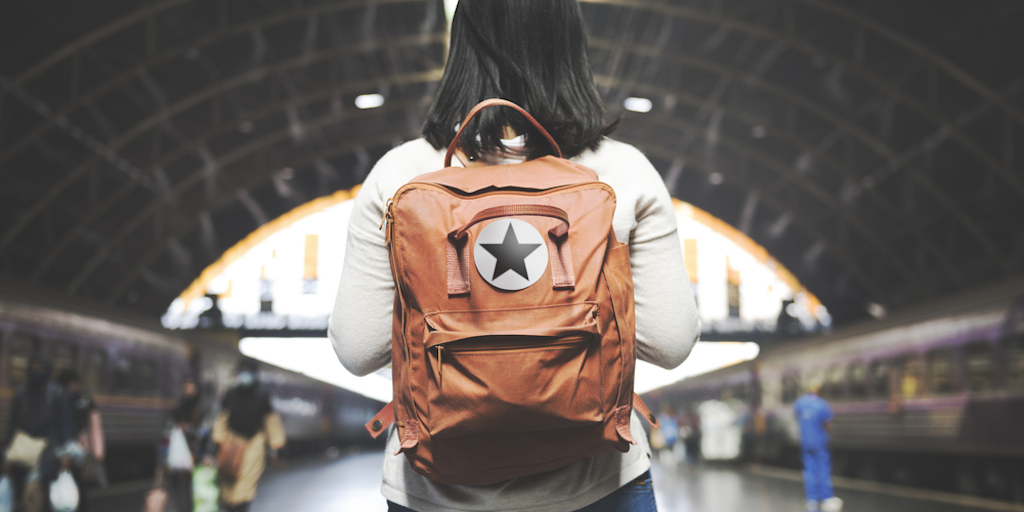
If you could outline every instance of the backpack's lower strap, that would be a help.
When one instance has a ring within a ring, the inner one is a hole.
[[[389,402],[372,420],[365,425],[365,427],[374,439],[387,430],[396,420],[393,406],[393,402]],[[419,422],[416,420],[408,420],[400,423],[403,427],[404,434],[400,449],[396,454],[414,447],[418,444],[419,430]]]
[[[641,398],[638,394],[634,393],[632,402],[634,407],[642,418],[648,421],[653,428],[660,428],[660,424],[655,416]]]
[[[615,421],[616,431],[622,439],[632,444],[637,444],[631,433],[630,425],[631,417],[631,411],[635,408],[639,415],[649,422],[653,428],[660,428],[660,424],[640,396],[634,393],[631,404],[623,405],[615,409]]]
[[[391,424],[395,422],[395,416],[393,406],[393,402],[389,402],[383,409],[376,414],[372,420],[365,425],[365,427],[372,437],[375,439],[382,433],[386,431]]]

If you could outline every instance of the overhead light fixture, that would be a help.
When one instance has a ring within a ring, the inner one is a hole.
[[[653,105],[651,100],[646,98],[633,97],[629,97],[624,100],[624,107],[628,110],[641,113],[649,112],[652,109]]]
[[[380,94],[366,94],[355,97],[355,106],[360,109],[368,109],[380,107],[384,104],[384,97]]]
[[[869,314],[873,317],[877,319],[884,319],[887,315],[887,308],[880,304],[872,302],[868,302],[865,306],[865,308]]]

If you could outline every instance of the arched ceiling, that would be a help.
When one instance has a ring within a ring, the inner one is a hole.
[[[623,99],[635,95],[653,100],[650,113],[627,113],[616,137],[642,148],[660,170],[673,194],[730,222],[763,245],[822,299],[838,323],[863,317],[871,303],[895,309],[1016,275],[1024,262],[1024,174],[1016,150],[1024,138],[1024,63],[1019,56],[1024,8],[1020,2],[770,0],[583,0],[597,82],[612,117],[623,113]],[[359,184],[375,160],[396,143],[416,137],[445,60],[445,19],[441,0],[192,0],[76,2],[54,0],[47,5],[23,1],[0,9],[0,280],[61,290],[71,296],[157,315],[218,255],[260,225],[304,201]],[[386,104],[370,111],[354,108],[354,97],[369,93],[383,94]]]

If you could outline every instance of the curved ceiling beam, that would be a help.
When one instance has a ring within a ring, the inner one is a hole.
[[[144,133],[164,121],[216,95],[262,79],[269,75],[316,62],[307,56],[301,56],[286,61],[260,66],[211,85],[159,110],[127,130],[110,142],[108,146],[112,151],[116,151]],[[0,239],[0,253],[46,208],[46,206],[79,179],[101,159],[97,156],[91,156],[83,163],[65,175],[28,209]],[[384,40],[333,49],[320,55],[318,59],[323,59],[336,55],[348,55],[388,46],[388,40]],[[411,46],[435,39],[436,35],[420,35],[395,39]],[[377,80],[350,83],[354,87],[359,85],[370,87],[376,84]],[[436,80],[440,79],[440,71],[432,70],[424,73],[436,75]]]
[[[89,33],[66,45],[16,77],[12,80],[20,87],[52,66],[71,56],[82,49],[91,45],[100,40],[129,27],[155,14],[165,10],[195,0],[163,0],[165,1],[150,4],[143,8]],[[3,97],[4,92],[0,90],[0,98]]]
[[[140,63],[81,94],[64,106],[40,126],[9,146],[0,156],[0,169],[8,161],[29,146],[37,139],[55,126],[59,117],[66,117],[78,109],[123,85],[138,76],[139,70],[151,69],[184,55],[190,50],[203,47],[231,37],[246,33],[254,26],[265,28],[297,19],[314,13],[318,14],[340,12],[373,4],[373,0],[345,0],[309,8],[296,9],[255,20],[246,21],[223,28],[180,46],[169,49],[158,55],[146,58]],[[384,0],[382,4],[422,2],[424,0]],[[447,36],[441,31],[439,35],[440,42],[446,41]],[[0,97],[6,91],[0,89]]]
[[[736,77],[749,86],[779,97],[804,110],[843,129],[846,133],[854,137],[885,160],[889,161],[900,158],[895,151],[886,144],[829,109],[790,90],[767,81],[755,75],[683,54],[664,55],[655,48],[630,45],[625,50],[635,53],[642,52],[653,58],[685,66],[691,66],[717,73]],[[922,184],[925,191],[949,210],[963,227],[966,228],[1000,267],[1007,276],[1016,273],[1010,261],[1004,257],[992,240],[955,200],[951,198],[922,172],[911,172],[914,180]],[[622,47],[619,43],[592,37],[590,45],[607,48]]]
[[[892,250],[880,236],[832,196],[813,183],[805,179],[788,165],[726,135],[719,135],[717,142],[731,151],[772,171],[784,180],[795,183],[806,194],[853,226],[877,251],[885,256],[890,264],[913,286],[921,297],[929,295],[923,284],[914,273]],[[686,132],[695,132],[707,141],[711,139],[706,129],[698,127],[689,122],[672,117],[658,114],[647,114],[647,118],[663,127]],[[824,236],[823,238],[831,242],[831,236]],[[755,187],[750,187],[751,190],[760,190]]]
[[[208,173],[206,166],[202,166],[194,172],[177,182],[169,193],[155,199],[120,226],[117,232],[106,240],[103,244],[73,277],[66,288],[68,294],[73,295],[119,243],[153,215],[169,201],[184,193],[207,177]],[[232,164],[271,145],[290,139],[290,130],[286,127],[281,130],[252,141],[218,157],[213,167],[220,169]],[[345,111],[340,114],[330,113],[315,119],[309,120],[304,123],[308,128],[321,128],[333,124],[350,120],[353,116],[351,111]],[[417,100],[392,104],[389,109],[398,110],[412,106]]]
[[[51,246],[34,271],[32,281],[37,282],[43,278],[47,271],[88,226],[94,222],[105,212],[112,208],[135,191],[140,182],[131,179],[111,194],[107,195],[103,201],[93,206],[84,214],[80,216],[74,226],[67,231],[63,237]],[[321,89],[296,97],[292,97],[267,106],[254,114],[250,120],[254,121],[281,112],[288,106],[300,106],[329,97],[333,94],[354,92],[354,88],[343,85],[337,87]],[[166,168],[183,158],[192,155],[195,148],[218,136],[237,130],[235,122],[224,122],[201,136],[179,146],[175,149],[163,155],[156,166]],[[379,81],[378,86],[397,81],[412,83],[435,81],[432,76],[416,76],[401,75],[388,79]],[[379,110],[386,112],[394,109],[390,107]]]
[[[918,43],[868,18],[826,0],[794,0],[850,20],[863,27],[873,31],[896,44],[902,46],[926,62],[932,63],[944,70],[953,78],[975,92],[984,99],[1000,107],[1019,124],[1024,125],[1024,114],[992,90],[974,78],[964,70]],[[677,18],[686,19],[717,28],[726,28],[766,40],[780,41],[780,34],[745,21],[720,14],[687,7],[647,0],[579,0],[583,3],[611,5],[618,7],[648,11]],[[793,35],[781,35],[781,41],[788,43],[797,40]],[[871,73],[858,65],[863,72]],[[828,57],[823,52],[819,54]]]
[[[131,270],[120,279],[106,299],[108,305],[114,305],[141,275],[143,271],[155,262],[169,247],[173,240],[180,240],[186,237],[196,228],[200,221],[198,215],[193,215],[172,235],[166,237],[162,242],[157,244],[138,260]],[[397,136],[417,137],[419,133],[411,132],[396,134],[390,134],[372,139],[367,139],[306,155],[302,158],[286,163],[298,172],[320,158],[325,159],[355,152],[359,147],[374,146],[388,144]],[[271,172],[264,172],[259,174],[237,189],[247,191],[257,189],[271,180]],[[218,203],[205,210],[211,214],[227,207],[238,201],[238,194],[232,194],[218,199]]]
[[[819,240],[823,242],[828,253],[845,268],[869,295],[870,299],[879,302],[885,302],[882,298],[886,295],[876,286],[863,269],[840,248],[834,244],[815,226],[799,215],[793,215],[793,221],[811,240]],[[710,174],[713,168],[707,162],[692,155],[686,155],[674,148],[667,148],[653,143],[639,142],[635,144],[646,153],[668,160],[682,157],[687,159],[687,163],[695,166],[700,169],[706,174]],[[785,203],[769,195],[765,195],[760,198],[770,208],[780,215],[791,211]],[[740,188],[747,193],[757,191],[757,187],[740,178],[729,177],[729,181],[738,183]],[[821,297],[820,291],[815,291],[816,296]],[[786,266],[792,271],[795,266]]]
[[[989,154],[961,130],[956,124],[901,90],[896,85],[858,64],[821,50],[812,44],[790,35],[782,34],[742,21],[689,8],[643,1],[635,3],[631,0],[582,0],[586,2],[613,5],[651,11],[719,27],[725,27],[778,44],[782,44],[809,56],[825,58],[839,64],[869,85],[895,98],[908,108],[916,112],[935,125],[936,130],[947,134],[957,143],[1007,183],[1020,197],[1024,199],[1024,184],[1006,164]],[[657,57],[665,52],[654,47],[651,57]],[[613,49],[623,48],[622,41],[614,41]],[[640,45],[629,44],[625,46],[644,47]],[[897,161],[906,166],[897,155]],[[591,38],[592,43],[599,38]],[[1005,101],[1001,101],[1001,105],[1007,105]]]
[[[14,78],[14,83],[21,86],[53,66],[70,57],[80,50],[146,19],[169,9],[196,0],[165,0],[145,7],[91,32],[68,44],[50,55],[29,69]],[[296,10],[267,17],[262,20],[276,20],[279,23],[298,18],[303,15],[327,13],[346,9],[355,6],[378,5],[398,3],[422,2],[426,0],[349,0],[325,5],[308,7],[301,10],[299,14],[295,14]],[[254,20],[245,26],[249,27],[260,20]],[[0,90],[0,99],[4,93]]]
[[[821,0],[795,0],[803,3],[848,19],[862,26],[871,30],[916,54],[921,58],[935,65],[989,102],[996,105],[1008,114],[1020,124],[1024,125],[1024,114],[994,91],[977,80],[967,72],[943,57],[935,53],[913,40],[875,21],[833,3]]]
[[[812,155],[816,163],[820,164],[838,174],[851,179],[861,179],[854,170],[847,165],[837,161],[827,154],[822,152],[809,140],[785,128],[751,115],[744,110],[720,103],[717,107],[725,115],[752,128],[759,125],[767,128],[772,137],[779,138],[791,144],[799,154]],[[915,226],[899,208],[892,204],[873,187],[864,191],[873,206],[877,206],[892,222],[906,226],[933,258],[938,261],[951,281],[961,287],[967,286],[967,282],[963,275],[943,251],[929,238]],[[622,80],[596,75],[596,79],[603,84],[614,88],[646,94],[673,95],[677,101],[698,109],[704,106],[704,99],[684,91],[643,83]]]

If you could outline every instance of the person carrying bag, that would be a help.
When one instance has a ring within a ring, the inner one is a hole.
[[[72,454],[80,454],[81,450],[74,441],[75,426],[72,410],[61,387],[50,380],[53,365],[43,354],[37,353],[30,357],[27,372],[26,384],[18,389],[11,403],[10,421],[4,457],[4,474],[11,478],[16,502],[20,501],[27,512],[41,512],[46,509],[49,498],[50,483],[57,479],[61,470],[71,467]]]
[[[226,395],[212,429],[212,439],[218,446],[217,459],[218,463],[219,497],[222,509],[228,512],[247,512],[256,493],[259,480],[264,470],[268,446],[270,450],[270,458],[276,461],[277,451],[284,447],[286,439],[282,421],[270,403],[270,394],[259,384],[257,361],[244,357],[236,367],[235,384]]]
[[[606,137],[616,124],[604,125],[603,110],[588,61],[582,14],[577,0],[526,0],[511,2],[460,0],[453,17],[448,61],[420,138],[400,145],[381,158],[362,184],[350,221],[343,272],[328,332],[340,360],[351,373],[362,376],[392,364],[393,402],[366,426],[373,435],[388,434],[381,489],[391,511],[520,510],[551,512],[612,510],[655,511],[649,449],[638,412],[646,412],[632,392],[636,357],[669,369],[682,363],[700,334],[700,323],[685,270],[672,201],[657,171],[637,149]]]

